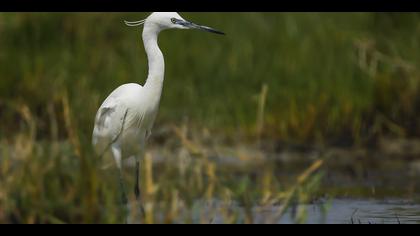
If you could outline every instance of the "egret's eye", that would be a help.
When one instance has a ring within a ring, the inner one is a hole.
[[[177,21],[176,18],[171,18],[171,21],[174,25]]]

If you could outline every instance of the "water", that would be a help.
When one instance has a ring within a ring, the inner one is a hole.
[[[416,155],[409,155],[373,150],[331,149],[322,154],[326,161],[322,169],[324,173],[320,188],[325,196],[336,196],[331,200],[320,200],[312,204],[298,206],[298,210],[305,209],[305,216],[304,223],[313,224],[420,224],[420,183],[418,179],[420,175],[420,162]],[[246,150],[250,157],[244,160],[237,158],[233,155],[222,155],[219,159],[216,155],[214,162],[221,166],[228,166],[232,169],[246,168],[248,164],[253,167],[246,170],[249,171],[261,169],[254,166],[275,165],[277,178],[281,182],[290,183],[321,155],[316,152],[304,153],[283,151],[279,153],[269,154],[251,155],[253,150]],[[221,212],[228,210],[241,213],[237,223],[246,223],[244,210],[235,203],[228,205],[215,201],[211,203],[196,200],[196,211],[193,223],[227,223]],[[276,214],[281,210],[280,206],[274,206],[266,207],[254,206],[252,210],[253,223],[270,223],[289,224],[297,222],[292,208],[282,217],[277,219]],[[209,219],[203,221],[202,215]],[[186,222],[179,218],[179,223]],[[169,159],[161,158],[161,161]]]
[[[384,201],[363,199],[335,199],[311,204],[298,206],[305,210],[305,220],[301,223],[310,224],[420,224],[420,204],[412,203],[402,199],[397,199]],[[216,201],[211,202],[196,200],[195,205],[196,210],[193,214],[193,223],[199,223],[222,224],[227,223],[222,212],[229,210],[241,213],[236,223],[245,223],[245,218],[244,209],[234,202],[229,205]],[[275,206],[265,207],[255,206],[252,210],[253,217],[252,222],[258,224],[290,224],[299,223],[294,215],[294,211],[291,207],[283,216],[279,217],[281,206]],[[186,215],[180,214],[175,223],[185,223]],[[128,223],[136,223],[139,219],[128,219]],[[136,206],[132,206],[131,209],[134,210]],[[204,220],[202,215],[206,215]]]
[[[420,223],[420,205],[407,202],[403,200],[392,200],[388,201],[368,200],[342,199],[336,199],[328,203],[329,206],[325,214],[320,204],[309,205],[306,207],[307,211],[307,219],[306,223],[313,224],[364,224],[416,224]],[[289,211],[278,223],[288,224],[296,222],[292,218]]]
[[[377,200],[335,199],[330,201],[321,203],[311,204],[303,206],[306,212],[306,217],[303,223],[308,224],[420,224],[420,204],[415,204],[400,200],[379,201]],[[296,219],[293,215],[293,210],[288,210],[280,219],[272,220],[281,207],[273,207],[267,208],[255,207],[253,210],[253,221],[256,223],[292,224],[297,223]],[[217,214],[211,223],[224,223],[223,218]]]

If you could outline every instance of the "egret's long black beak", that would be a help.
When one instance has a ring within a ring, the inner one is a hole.
[[[218,34],[225,35],[225,33],[218,30],[214,29],[210,27],[199,25],[196,24],[188,21],[177,19],[172,19],[173,23],[176,24],[181,25],[188,28],[193,29],[197,29],[209,32]]]

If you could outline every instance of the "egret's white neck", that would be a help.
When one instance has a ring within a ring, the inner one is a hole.
[[[165,68],[163,55],[158,45],[158,35],[161,30],[154,25],[152,25],[145,23],[142,36],[144,45],[148,60],[148,66],[149,70],[147,79],[144,86],[149,87],[152,91],[159,93],[155,95],[160,96],[163,84],[164,78],[164,70]]]

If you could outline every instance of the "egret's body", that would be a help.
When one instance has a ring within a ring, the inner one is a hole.
[[[135,189],[136,197],[139,198],[140,192],[138,180],[139,176],[139,165],[140,159],[144,152],[146,140],[150,137],[152,128],[157,114],[163,87],[165,66],[163,55],[158,45],[158,35],[162,30],[171,28],[186,29],[192,28],[204,30],[220,34],[220,32],[205,26],[200,26],[184,20],[179,14],[172,12],[165,13],[153,13],[146,20],[135,22],[125,22],[130,26],[137,26],[144,24],[142,36],[145,49],[147,55],[149,70],[147,78],[144,86],[135,83],[125,84],[114,90],[106,99],[100,107],[95,118],[95,124],[93,132],[93,144],[96,150],[101,153],[111,149],[113,155],[120,174],[120,183],[123,190],[123,202],[127,202],[126,196],[122,179],[122,165],[123,157],[136,157],[136,184]]]
[[[145,142],[145,138],[150,134],[154,119],[157,113],[158,104],[160,96],[153,96],[141,85],[132,83],[123,85],[113,91],[100,107],[96,117],[94,132],[94,143],[98,151],[106,149],[110,144],[114,147],[118,147],[124,150],[124,156],[136,155],[137,151],[133,149]]]

